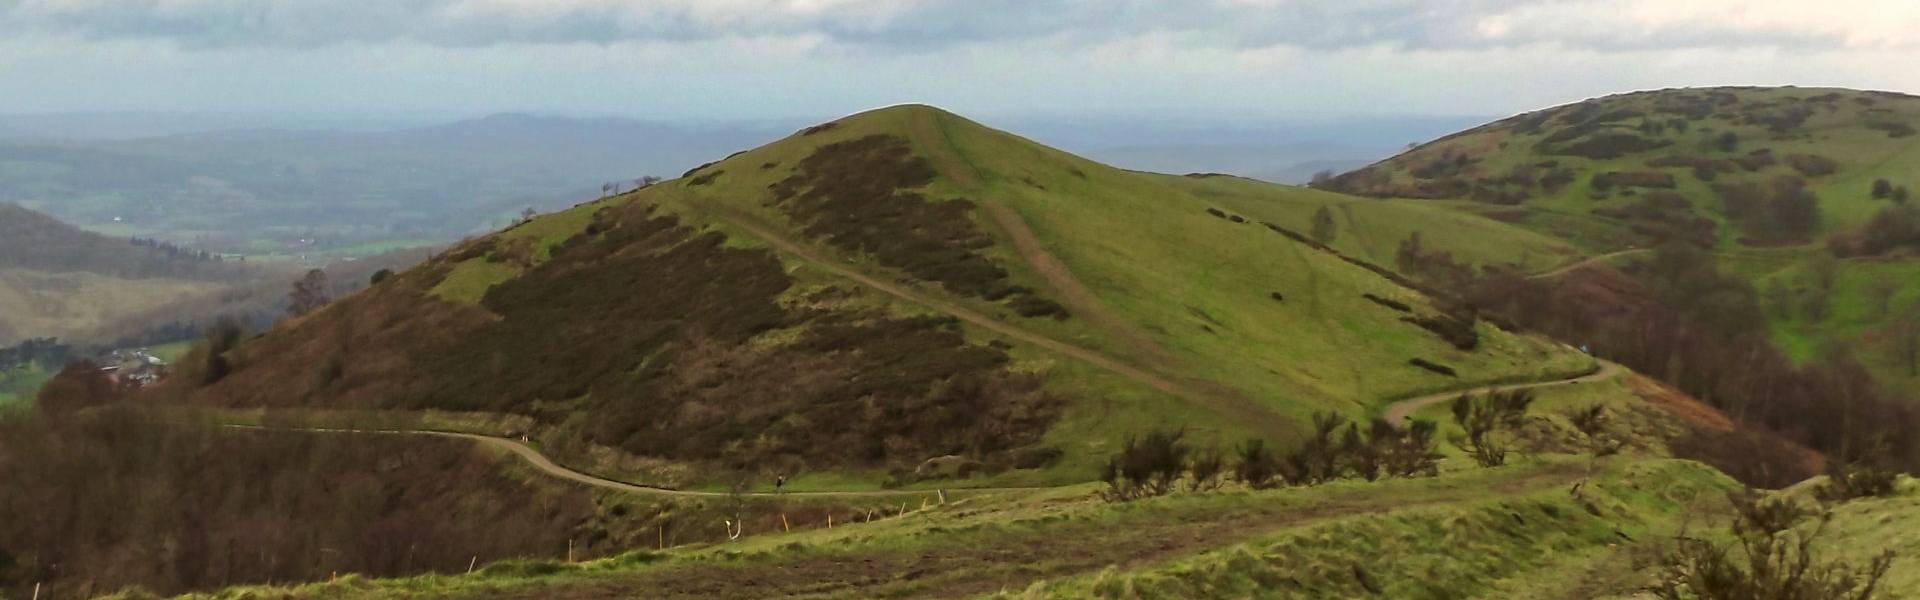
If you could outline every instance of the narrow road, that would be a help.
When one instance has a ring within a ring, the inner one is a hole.
[[[1556,277],[1584,267],[1609,261],[1618,258],[1651,252],[1651,249],[1637,248],[1599,255],[1546,271],[1527,276],[1528,279],[1542,279]]]
[[[681,490],[623,482],[599,477],[559,465],[533,447],[514,439],[469,433],[427,430],[387,430],[281,427],[229,424],[226,428],[286,432],[382,435],[418,435],[462,439],[514,454],[544,474],[594,487],[637,494],[690,497],[728,497],[734,495],[729,492],[716,492]],[[797,496],[806,497],[854,497],[931,496],[939,492],[931,490],[873,490],[875,491],[747,492],[739,495],[753,497]],[[949,492],[1005,492],[1046,490],[1050,487],[1000,487],[996,488],[952,488]]]
[[[1531,389],[1603,381],[1622,375],[1627,370],[1616,364],[1602,360],[1598,370],[1589,374],[1572,378],[1552,381],[1491,386],[1439,393],[1402,400],[1389,405],[1383,413],[1383,418],[1393,425],[1400,426],[1414,414],[1427,407],[1452,400],[1464,394],[1478,394],[1496,391]]]

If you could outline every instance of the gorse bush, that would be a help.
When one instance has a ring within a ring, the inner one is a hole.
[[[1432,421],[1416,420],[1403,430],[1377,419],[1364,428],[1333,412],[1315,414],[1312,433],[1300,446],[1283,455],[1276,453],[1264,439],[1252,438],[1232,450],[1233,463],[1229,469],[1226,453],[1213,447],[1197,451],[1186,445],[1182,431],[1157,431],[1142,437],[1129,437],[1104,466],[1101,479],[1108,485],[1101,495],[1110,501],[1124,501],[1162,495],[1174,490],[1183,477],[1190,493],[1219,489],[1222,475],[1229,475],[1236,482],[1256,490],[1288,486],[1310,486],[1352,477],[1372,481],[1388,477],[1428,477],[1437,475],[1440,456],[1433,447],[1437,427]]]
[[[1454,438],[1454,445],[1469,453],[1480,466],[1487,467],[1503,466],[1512,442],[1507,438],[1510,432],[1524,424],[1527,409],[1535,399],[1531,390],[1494,390],[1480,396],[1463,395],[1455,399],[1450,407],[1454,422],[1463,431]]]
[[[1236,462],[1233,473],[1235,479],[1253,489],[1268,489],[1285,483],[1282,471],[1283,467],[1271,448],[1267,446],[1264,440],[1256,438],[1248,440],[1236,449]]]
[[[1824,502],[1833,503],[1843,503],[1854,499],[1892,496],[1897,490],[1899,471],[1885,465],[1876,452],[1871,454],[1877,457],[1855,462],[1833,460],[1828,463],[1827,480],[1815,489],[1816,496]]]
[[[1582,436],[1589,454],[1596,458],[1610,456],[1619,452],[1624,447],[1625,442],[1613,436],[1608,430],[1609,417],[1604,404],[1594,404],[1569,409],[1564,413],[1568,421]]]
[[[1221,486],[1225,463],[1225,457],[1222,451],[1217,447],[1210,447],[1194,454],[1188,468],[1189,480],[1189,491],[1197,492],[1217,489]]]
[[[1743,600],[1870,600],[1883,597],[1878,586],[1889,570],[1894,554],[1885,550],[1865,565],[1856,567],[1843,561],[1824,559],[1816,542],[1821,538],[1831,513],[1813,511],[1789,499],[1769,498],[1757,492],[1747,491],[1728,495],[1734,518],[1730,527],[1733,543],[1723,544],[1696,538],[1681,538],[1657,557],[1660,579],[1649,591],[1662,600],[1738,599]],[[1820,522],[1810,527],[1798,525],[1809,518],[1818,518]]]
[[[1108,460],[1102,471],[1102,479],[1109,486],[1103,495],[1111,501],[1121,501],[1163,495],[1173,490],[1174,485],[1188,469],[1187,457],[1192,449],[1183,441],[1185,433],[1179,430],[1158,430],[1141,437],[1130,437],[1126,439],[1120,451]]]

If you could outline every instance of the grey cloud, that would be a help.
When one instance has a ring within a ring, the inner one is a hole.
[[[38,32],[76,35],[97,39],[166,39],[190,48],[251,46],[312,47],[345,43],[408,40],[436,45],[464,47],[512,43],[610,43],[641,40],[691,41],[739,36],[815,35],[842,44],[892,51],[934,50],[959,44],[1053,38],[1089,43],[1151,33],[1178,36],[1184,44],[1234,49],[1279,46],[1330,49],[1383,45],[1413,49],[1478,49],[1544,43],[1599,51],[1748,46],[1817,47],[1840,45],[1837,37],[1773,30],[1747,30],[1703,24],[1648,30],[1613,31],[1579,24],[1545,31],[1523,27],[1493,38],[1479,31],[1482,20],[1519,7],[1564,4],[1567,0],[983,0],[904,0],[891,17],[875,18],[872,6],[854,3],[807,11],[741,4],[737,15],[716,15],[711,5],[695,11],[686,0],[583,3],[576,8],[537,17],[461,13],[453,0],[0,0],[0,32]]]

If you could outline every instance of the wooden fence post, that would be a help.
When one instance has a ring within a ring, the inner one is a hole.
[[[468,574],[472,574],[477,563],[477,555],[474,555],[470,560],[469,568],[467,571]]]

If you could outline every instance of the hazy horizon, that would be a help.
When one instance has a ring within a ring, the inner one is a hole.
[[[1611,93],[1671,87],[1787,85],[1920,91],[1920,75],[1905,67],[1916,45],[1906,33],[1920,28],[1920,5],[1892,0],[1853,0],[1826,3],[1760,2],[1376,0],[1331,4],[1290,0],[963,2],[952,0],[414,0],[370,7],[322,0],[117,2],[90,0],[7,0],[0,10],[0,87],[20,91],[0,99],[0,114],[143,112],[238,114],[474,116],[506,112],[710,121],[821,119],[884,105],[919,101],[976,117],[1087,115],[1256,120],[1307,116],[1505,115]]]

